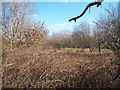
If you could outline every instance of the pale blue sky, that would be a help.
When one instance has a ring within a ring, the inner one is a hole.
[[[73,26],[81,22],[84,22],[85,21],[92,25],[93,20],[94,20],[100,16],[100,14],[104,14],[105,12],[104,8],[108,8],[110,4],[116,7],[118,7],[117,4],[117,2],[104,2],[102,3],[102,7],[98,7],[98,8],[95,6],[91,7],[90,12],[89,14],[89,9],[84,16],[77,20],[77,22],[72,21],[70,22],[68,21],[69,19],[78,15],[81,14],[84,9],[90,2],[68,2],[70,0],[63,0],[67,2],[33,2],[35,4],[35,8],[37,11],[38,12],[33,15],[33,19],[36,21],[45,21],[47,29],[51,32],[49,33],[61,31],[65,30],[70,31],[74,30],[73,29]]]
[[[84,16],[77,20],[77,22],[71,21],[70,23],[68,20],[73,17],[79,15],[89,3],[90,2],[36,2],[35,5],[38,12],[37,13],[33,15],[35,21],[36,20],[44,21],[46,22],[46,26],[50,32],[50,33],[52,32],[56,32],[65,30],[69,31],[73,30],[73,26],[79,23],[79,22],[83,22],[85,21],[89,23],[90,24],[92,24],[93,20],[95,20],[95,18],[98,18],[102,13],[106,13],[105,12],[104,8],[108,8],[110,4],[116,7],[117,7],[117,2],[103,2],[101,7],[98,7],[98,8],[95,6],[91,7],[90,12],[89,14],[89,9]]]

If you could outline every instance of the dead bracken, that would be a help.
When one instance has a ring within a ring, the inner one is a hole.
[[[4,68],[3,77],[3,87],[26,88],[49,88],[68,87],[90,87],[94,88],[109,87],[118,87],[118,85],[120,81],[112,81],[116,72],[117,66],[114,64],[111,65],[111,59],[114,59],[115,57],[110,51],[105,53],[105,52],[101,55],[100,55],[96,53],[91,53],[86,54],[86,52],[81,52],[79,48],[76,53],[75,51],[77,50],[73,49],[63,49],[59,50],[55,49],[51,49],[38,50],[39,46],[35,48],[18,48],[14,49],[13,54],[13,56],[10,56],[10,54],[4,54],[3,59],[3,70]],[[5,52],[9,52],[9,50]],[[34,52],[31,51],[35,50],[34,51]]]

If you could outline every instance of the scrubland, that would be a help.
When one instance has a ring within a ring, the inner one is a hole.
[[[2,52],[2,66],[2,70],[0,70],[0,76],[2,76],[2,88],[39,88],[41,89],[71,88],[120,88],[120,30],[119,25],[120,27],[120,21],[118,15],[118,6],[117,2],[114,8],[113,5],[108,5],[108,8],[104,8],[105,12],[95,19],[92,20],[92,25],[91,22],[82,20],[82,21],[74,23],[75,22],[65,24],[68,26],[70,25],[70,31],[65,25],[66,30],[62,30],[62,26],[56,28],[54,27],[50,29],[51,24],[49,27],[48,21],[41,21],[45,19],[43,18],[41,20],[36,17],[36,19],[31,17],[38,15],[36,14],[39,13],[34,6],[36,6],[32,3],[27,2],[23,3],[23,2],[19,3],[17,2],[9,3],[2,2],[1,6],[0,25],[0,45],[1,45],[0,49]],[[56,21],[55,26],[60,23],[56,18],[49,22]],[[50,36],[50,31],[55,29],[56,33],[53,32]],[[66,20],[64,17],[60,20]],[[52,15],[53,17],[53,13],[49,13]],[[73,26],[71,29],[71,25]],[[66,22],[69,20],[65,21]]]
[[[11,50],[11,48],[7,46],[7,49],[3,51],[2,55],[3,71],[3,88],[77,88],[75,87],[84,88],[116,88],[120,87],[120,80],[113,80],[115,76],[117,68],[117,64],[116,66],[113,62],[113,65],[112,62],[115,58],[115,56],[111,51],[106,49],[102,49],[102,54],[98,54],[96,49],[92,52],[91,52],[87,49],[83,50],[76,48],[63,48],[59,49],[51,48],[41,48],[37,46],[32,46],[30,47],[16,47]]]

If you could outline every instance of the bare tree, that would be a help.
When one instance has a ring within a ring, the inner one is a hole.
[[[107,14],[102,16],[94,22],[99,30],[102,30],[98,32],[101,32],[101,35],[103,39],[104,43],[104,47],[110,48],[115,54],[117,56],[115,61],[116,61],[118,66],[118,70],[117,74],[115,78],[116,80],[120,75],[120,30],[119,25],[120,27],[120,21],[118,15],[118,11],[119,11],[118,9],[111,6],[110,5],[108,9],[105,9],[107,13]]]
[[[91,41],[91,37],[90,33],[91,35],[90,31],[91,29],[88,23],[86,22],[82,22],[84,23],[79,23],[79,25],[74,27],[74,32],[72,34],[72,38],[75,44],[75,45],[79,45],[76,47],[89,48],[90,52],[91,50],[92,45]]]
[[[98,48],[99,54],[101,54],[101,48],[103,48],[104,44],[104,37],[106,33],[104,32],[99,28],[95,26],[94,25],[93,32],[93,36],[95,44],[94,46]]]
[[[35,8],[34,10],[34,5],[33,3],[25,2],[13,2],[9,3],[11,2],[5,3],[7,2],[2,2],[2,16],[0,17],[2,21],[3,36],[5,42],[7,40],[10,44],[11,42],[11,46],[12,48],[13,44],[18,45],[23,44],[25,43],[29,45],[31,42],[32,39],[33,41],[38,40],[36,39],[41,38],[41,40],[39,39],[38,43],[39,42],[44,39],[45,37],[48,32],[47,28],[46,30],[44,23],[46,22],[36,22],[32,21],[32,15],[36,13]],[[34,33],[35,35],[32,34]],[[38,38],[35,38],[36,37]]]
[[[48,43],[46,43],[56,48],[68,48],[72,47],[71,43],[72,44],[71,36],[70,38],[70,32],[69,34],[67,30],[63,32],[59,32],[55,33],[55,31],[48,39]]]
[[[17,37],[19,37],[19,39],[22,39],[23,35],[21,34],[24,34],[24,30],[23,26],[24,26],[26,22],[32,14],[33,12],[32,5],[31,3],[27,3],[23,2],[25,3],[15,2],[2,2],[2,16],[0,17],[2,21],[3,36],[7,39],[10,39],[11,43],[12,46],[13,44]]]

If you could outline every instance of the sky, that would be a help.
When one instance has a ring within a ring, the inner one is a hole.
[[[69,23],[69,19],[81,14],[82,12],[88,4],[92,1],[94,0],[82,0],[85,2],[83,2],[79,0],[42,0],[44,1],[40,0],[41,1],[37,0],[37,2],[33,2],[35,6],[35,10],[37,11],[32,17],[34,21],[41,21],[45,22],[45,25],[48,30],[49,30],[50,34],[53,32],[61,32],[66,31],[71,32],[73,29],[74,25],[76,25],[82,22],[87,22],[91,25],[93,25],[93,20],[95,20],[95,19],[100,17],[101,14],[105,14],[105,12],[104,8],[108,8],[110,4],[116,7],[118,7],[117,5],[117,1],[120,1],[118,0],[114,0],[115,2],[106,2],[107,0],[101,4],[103,5],[97,8],[96,6],[91,7],[90,11],[89,13],[89,9],[81,18],[77,19],[77,22],[72,21],[70,22]],[[19,1],[23,1],[21,0],[19,0]],[[7,1],[9,0],[5,0]],[[15,1],[13,0],[11,0],[13,1]],[[17,0],[15,0],[16,2]],[[31,0],[33,1],[35,0]]]
[[[89,11],[89,10],[86,12],[84,16],[76,20],[78,21],[76,22],[73,21],[69,22],[69,19],[78,15],[80,15],[86,6],[87,4],[88,6],[89,2],[71,2],[65,1],[67,2],[35,2],[37,3],[33,2],[35,3],[35,8],[37,11],[38,12],[34,14],[33,17],[35,21],[45,21],[45,24],[47,28],[50,32],[50,33],[55,32],[64,31],[66,30],[71,32],[73,30],[73,26],[79,24],[81,22],[87,22],[91,25],[93,25],[93,20],[95,20],[95,19],[100,17],[101,14],[105,14],[105,10],[104,9],[109,7],[109,5],[113,5],[114,7],[118,7],[117,4],[117,2],[104,2],[103,1],[102,6],[98,7],[95,6],[91,7],[90,12]]]

